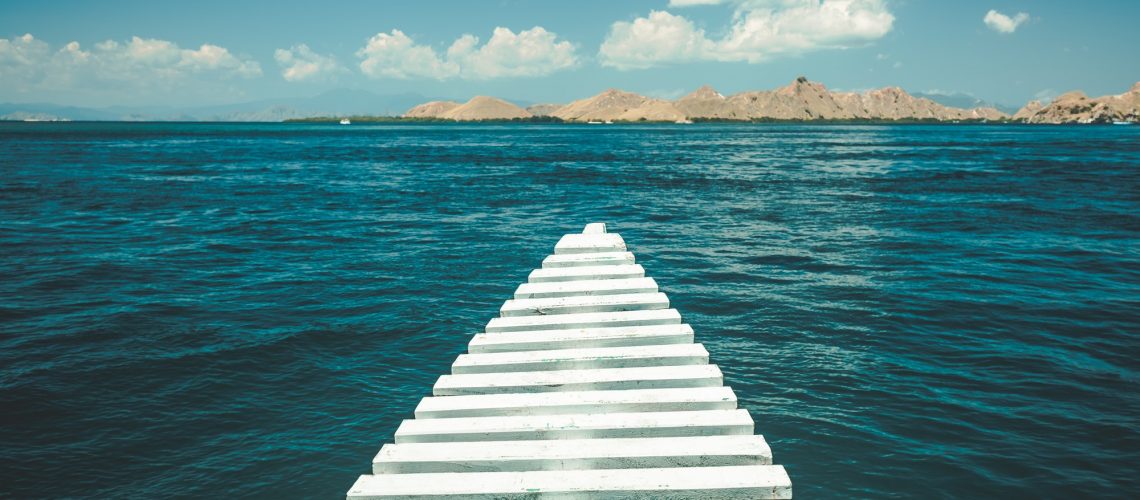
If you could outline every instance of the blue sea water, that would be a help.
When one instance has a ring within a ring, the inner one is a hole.
[[[563,234],[605,220],[627,243],[694,329],[789,473],[799,498],[1126,497],[1140,492],[1140,127],[695,125],[667,126],[177,124],[3,123],[0,137],[0,497],[341,497],[433,383]]]

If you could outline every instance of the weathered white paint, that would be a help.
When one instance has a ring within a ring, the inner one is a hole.
[[[348,492],[348,500],[376,500],[396,498],[429,498],[444,496],[477,500],[554,498],[595,499],[652,499],[673,500],[699,498],[704,499],[792,499],[792,483],[783,467],[778,465],[751,465],[747,466],[657,468],[631,470],[616,469],[549,471],[398,474],[362,475]]]
[[[627,251],[626,244],[620,235],[615,233],[589,234],[573,234],[565,234],[555,246],[554,254],[572,254],[606,252]]]
[[[616,413],[672,411],[719,410],[737,409],[737,398],[730,387],[714,387],[553,392],[433,397],[424,397],[415,410],[415,419],[472,417],[543,415],[583,413]]]
[[[655,412],[588,414],[428,419],[409,419],[402,422],[395,434],[395,443],[452,442],[554,439],[582,439],[727,435],[749,435],[753,433],[753,422],[746,409],[672,412]]]
[[[445,375],[439,377],[433,388],[433,395],[438,396],[515,393],[663,388],[698,387],[709,387],[723,385],[723,376],[717,365],[700,365],[569,370]]]
[[[598,253],[551,255],[545,258],[542,263],[542,268],[556,268],[590,266],[621,265],[631,265],[635,263],[635,256],[630,252],[600,252]]]
[[[634,264],[630,265],[609,265],[566,267],[542,269],[535,269],[528,275],[528,282],[533,283],[558,282],[566,281],[639,278],[645,276],[645,270],[641,265]]]
[[[669,307],[668,297],[662,293],[646,293],[642,294],[630,294],[524,299],[515,299],[507,300],[499,310],[502,317],[555,315],[579,313],[633,311],[643,310],[664,309]]]
[[[653,278],[632,278],[626,279],[592,280],[543,283],[526,283],[519,285],[514,294],[515,299],[546,298],[580,296],[628,294],[633,293],[653,293],[658,292],[658,284]]]
[[[452,374],[493,373],[552,370],[615,368],[708,364],[708,351],[700,344],[673,344],[667,345],[589,348],[493,353],[461,354],[452,365]]]
[[[598,347],[608,347],[692,343],[694,339],[694,333],[691,325],[678,323],[663,325],[562,329],[554,330],[483,333],[474,335],[468,345],[469,353],[505,352]]]
[[[584,234],[602,234],[607,233],[607,227],[605,223],[602,223],[590,223],[585,226],[582,232]]]
[[[534,330],[547,330],[633,326],[646,326],[681,323],[681,315],[674,309],[657,309],[655,310],[564,314],[545,316],[530,316],[495,318],[488,323],[485,329],[486,333]]]
[[[622,468],[685,467],[746,465],[771,465],[771,450],[761,435],[731,435],[722,436],[550,440],[385,444],[373,460],[373,474],[453,472],[608,469]]]

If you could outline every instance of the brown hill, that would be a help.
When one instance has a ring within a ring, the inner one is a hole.
[[[929,99],[923,98],[915,98],[899,87],[888,87],[880,89],[872,90],[862,94],[863,108],[866,116],[892,120],[905,119],[936,119],[940,120],[955,119],[961,119],[963,114],[958,108],[948,108]]]
[[[567,121],[589,121],[593,120],[602,121],[615,119],[623,113],[636,108],[644,104],[647,98],[636,94],[615,89],[608,89],[600,94],[584,99],[573,101],[555,112],[554,116]]]
[[[992,108],[963,109],[947,107],[925,98],[917,98],[897,87],[888,87],[860,93],[848,92],[832,92],[820,83],[811,81],[801,76],[787,86],[771,91],[751,91],[733,95],[727,99],[727,104],[736,110],[741,119],[811,120],[818,119],[838,120],[861,119],[888,120],[913,119],[953,120],[972,119],[1000,119],[1007,116]],[[695,118],[704,116],[691,115]]]
[[[595,96],[573,102],[556,111],[553,115],[566,121],[602,121],[613,120],[636,121],[642,120],[663,121],[674,121],[682,119],[686,116],[669,102],[615,89],[609,89]]]
[[[744,119],[808,120],[815,119],[849,119],[862,117],[861,106],[857,100],[846,94],[836,95],[817,82],[812,82],[801,76],[787,86],[771,91],[753,91],[736,94],[727,99],[729,104],[741,110]]]
[[[564,106],[561,104],[536,104],[527,107],[526,110],[534,116],[552,116],[555,112]]]
[[[521,118],[527,118],[533,116],[527,110],[498,98],[486,96],[476,96],[466,103],[442,113],[439,117],[458,121],[491,120]]]
[[[1030,123],[1060,124],[1065,123],[1110,123],[1116,121],[1140,122],[1140,82],[1136,82],[1128,91],[1121,94],[1090,98],[1082,91],[1074,91],[1061,95],[1045,106],[1036,101],[1031,102],[1016,113],[1015,118]]]
[[[432,101],[427,103],[421,104],[414,107],[404,113],[403,117],[408,118],[439,118],[445,113],[455,108],[460,106],[460,103],[449,101]]]
[[[664,100],[650,98],[642,105],[638,107],[627,111],[618,116],[617,120],[628,121],[677,121],[686,119],[685,114],[676,108],[672,102]]]
[[[477,97],[462,105],[445,102],[430,103],[413,108],[404,116],[429,116],[460,120],[500,119],[550,115],[567,121],[676,121],[689,119],[752,120],[774,119],[779,120],[849,120],[853,119],[892,120],[921,119],[950,121],[954,120],[1003,119],[1009,117],[993,108],[962,109],[944,106],[928,99],[915,97],[898,87],[888,87],[860,93],[831,91],[820,83],[800,76],[788,85],[774,90],[744,92],[726,97],[707,85],[673,102],[614,89],[559,107],[555,105],[536,105],[526,110],[501,100],[489,97]],[[1133,102],[1115,95],[1122,102]]]
[[[1015,120],[1024,121],[1039,112],[1044,106],[1039,100],[1032,100],[1014,114],[1012,118]]]
[[[702,118],[736,120],[742,120],[747,118],[741,114],[742,110],[728,102],[728,99],[710,86],[706,85],[674,102],[674,106],[688,118]]]

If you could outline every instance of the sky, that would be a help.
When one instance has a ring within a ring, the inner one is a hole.
[[[911,92],[964,93],[992,102],[1015,106],[1078,89],[1094,96],[1122,93],[1140,79],[1140,59],[1134,51],[1140,0],[960,0],[593,0],[557,1],[489,0],[399,2],[273,0],[166,2],[122,0],[86,1],[0,1],[0,102],[40,102],[91,107],[130,105],[204,106],[273,98],[310,97],[333,89],[364,89],[380,94],[418,93],[425,96],[465,100],[475,95],[492,95],[516,101],[564,103],[614,87],[662,98],[676,98],[708,83],[724,94],[780,87],[803,75],[832,89],[857,91],[896,85]]]

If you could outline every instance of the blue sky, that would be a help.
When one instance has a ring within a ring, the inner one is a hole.
[[[1140,62],[1133,48],[1140,1],[928,0],[756,0],[518,1],[317,2],[288,0],[227,2],[45,1],[0,3],[0,102],[44,102],[88,106],[163,104],[177,106],[220,104],[267,98],[312,96],[331,89],[365,89],[382,94],[416,92],[427,96],[465,99],[481,93],[531,102],[567,102],[613,87],[671,99],[707,83],[726,93],[779,87],[802,75],[844,91],[899,85],[910,92],[960,92],[1013,106],[1078,88],[1092,95],[1122,93],[1140,78]]]

